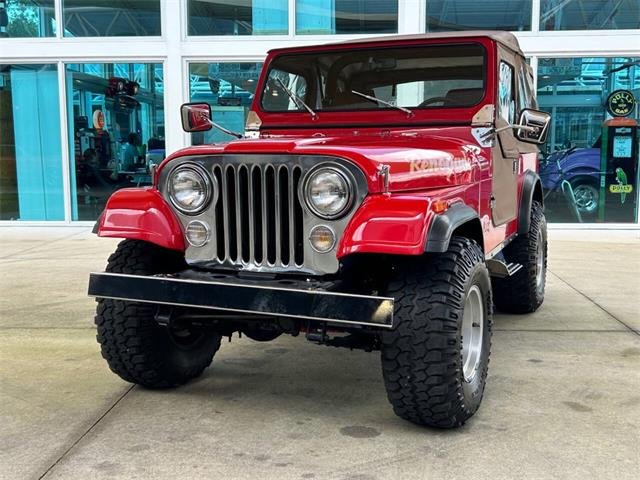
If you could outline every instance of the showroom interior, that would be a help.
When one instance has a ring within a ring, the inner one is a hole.
[[[77,225],[95,221],[112,191],[150,182],[147,167],[174,150],[191,144],[226,141],[229,137],[216,130],[190,137],[180,129],[178,109],[186,101],[205,101],[211,104],[215,121],[232,130],[242,131],[265,54],[269,49],[290,45],[333,42],[358,36],[487,29],[509,30],[515,33],[534,71],[539,107],[551,113],[554,120],[547,143],[541,147],[540,168],[550,225],[586,228],[638,228],[638,147],[637,108],[627,117],[631,135],[618,142],[609,135],[607,97],[620,89],[640,97],[640,3],[636,0],[494,0],[486,3],[467,0],[187,0],[115,0],[107,4],[78,0],[9,0],[1,2],[0,49],[0,135],[0,224]],[[626,157],[621,182],[631,185],[632,193],[613,194],[605,189],[603,178],[616,172],[615,145]]]

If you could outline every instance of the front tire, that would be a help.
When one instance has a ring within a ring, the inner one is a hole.
[[[442,428],[450,428],[462,426],[479,408],[485,387],[491,346],[492,302],[491,285],[482,250],[476,242],[465,238],[453,237],[447,253],[427,256],[419,261],[412,259],[397,268],[387,293],[395,298],[394,329],[382,335],[382,366],[385,385],[389,401],[398,416],[416,424]]]
[[[186,327],[178,329],[161,326],[155,320],[157,305],[108,299],[99,299],[95,319],[101,351],[111,370],[124,380],[150,388],[164,388],[178,386],[200,375],[210,364],[220,346],[221,336],[203,329]],[[106,272],[145,275],[162,273],[172,273],[184,268],[184,261],[180,253],[145,242],[133,240],[123,240],[109,259]]]

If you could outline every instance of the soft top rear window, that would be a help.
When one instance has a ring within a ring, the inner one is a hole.
[[[285,54],[277,57],[270,63],[266,81],[261,94],[261,108],[267,112],[299,112],[307,110],[298,99],[315,111],[343,111],[387,109],[397,107],[409,109],[470,107],[479,103],[485,96],[486,58],[484,46],[476,43],[433,45],[374,48],[313,53]]]

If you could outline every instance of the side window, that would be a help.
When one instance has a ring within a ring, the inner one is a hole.
[[[520,66],[519,70],[518,81],[518,114],[523,110],[530,107],[530,101],[526,86],[526,78],[524,68]]]
[[[505,120],[511,124],[515,123],[515,100],[514,77],[514,70],[512,66],[501,60],[499,70],[499,82],[498,103],[499,115]]]
[[[529,102],[530,108],[538,109],[538,106],[535,94],[533,74],[531,70],[527,69],[525,76],[526,80],[526,87],[529,94],[530,104]]]
[[[270,71],[269,76],[262,100],[263,107],[267,110],[272,111],[299,111],[302,109],[291,96],[287,93],[287,89],[303,101],[308,102],[307,97],[307,83],[305,78],[300,75],[279,70],[275,69]]]
[[[520,66],[518,78],[518,114],[525,108],[531,108],[536,109],[537,107],[533,93],[533,79],[529,71],[525,65]]]

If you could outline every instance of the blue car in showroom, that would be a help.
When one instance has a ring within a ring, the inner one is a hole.
[[[540,169],[539,173],[546,196],[554,197],[563,196],[569,204],[568,206],[577,221],[592,221],[597,216],[600,193],[600,183],[601,173],[600,158],[600,139],[592,147],[584,148],[573,147],[556,151],[540,161]]]

